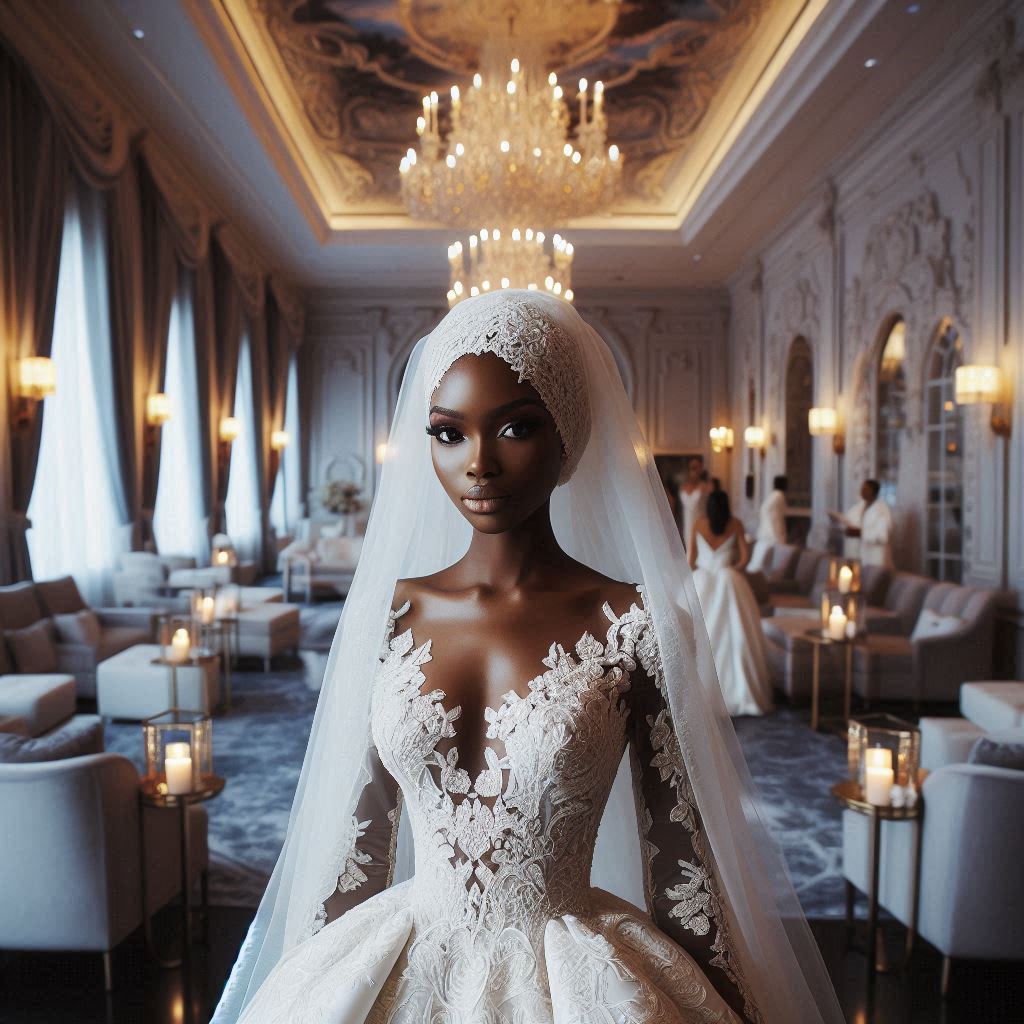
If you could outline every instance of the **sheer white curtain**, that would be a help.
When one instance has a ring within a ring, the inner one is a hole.
[[[113,417],[113,382],[104,207],[102,194],[75,180],[70,188],[66,204],[53,337],[52,356],[56,369],[56,394],[46,401],[38,466],[28,513],[32,526],[27,536],[34,577],[41,580],[71,573],[88,603],[103,605],[109,597],[110,574],[127,542],[118,478],[119,471]]]
[[[242,339],[239,353],[234,408],[234,415],[240,422],[241,433],[232,446],[225,512],[227,531],[240,558],[251,559],[258,558],[261,546],[261,531],[257,475],[256,434],[251,349],[247,332]]]
[[[202,558],[208,546],[201,489],[201,432],[199,416],[196,352],[193,315],[193,274],[179,269],[178,289],[170,315],[167,359],[163,387],[171,406],[171,418],[162,428],[160,469],[153,525],[159,551],[163,554],[179,554]]]
[[[300,455],[299,442],[300,421],[298,403],[298,376],[297,361],[294,355],[290,359],[286,394],[284,428],[289,436],[289,444],[283,452],[273,494],[271,506],[271,522],[279,537],[294,529],[301,514],[301,504],[299,462]]]

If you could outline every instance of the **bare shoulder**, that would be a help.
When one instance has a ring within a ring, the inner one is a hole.
[[[573,561],[571,572],[567,578],[568,588],[573,599],[581,605],[599,612],[607,602],[618,615],[624,613],[639,597],[636,583],[626,583],[613,579],[582,563]]]
[[[425,600],[445,592],[447,569],[440,572],[421,577],[400,579],[396,581],[392,602],[392,609],[396,611],[408,603],[411,608],[418,608]]]

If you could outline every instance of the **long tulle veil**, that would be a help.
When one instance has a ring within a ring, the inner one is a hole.
[[[733,940],[755,1002],[766,1024],[841,1024],[843,1018],[823,963],[792,888],[778,847],[757,813],[753,786],[723,699],[690,570],[652,458],[607,345],[567,302],[538,293],[501,292],[466,301],[480,306],[527,297],[578,343],[593,420],[589,442],[571,479],[552,495],[552,517],[558,541],[569,554],[612,578],[642,584],[660,648],[672,718],[716,870]],[[435,572],[459,559],[468,546],[471,529],[448,499],[434,476],[426,433],[425,351],[450,325],[451,314],[414,348],[404,379],[359,564],[332,646],[282,851],[212,1022],[232,1024],[282,955],[315,932],[322,903],[334,890],[351,834],[353,813],[366,778],[363,762],[370,742],[370,694],[396,579]],[[637,819],[625,756],[600,826],[592,882],[644,907]],[[412,873],[412,854],[408,823],[402,821],[396,882]]]

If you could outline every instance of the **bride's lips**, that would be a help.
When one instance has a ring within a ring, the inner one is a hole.
[[[468,510],[476,514],[492,514],[500,510],[509,499],[510,495],[487,490],[478,486],[470,488],[462,497],[461,501]]]

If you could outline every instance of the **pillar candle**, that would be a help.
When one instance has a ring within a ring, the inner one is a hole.
[[[852,585],[853,574],[851,568],[845,565],[840,568],[838,576],[838,590],[844,595],[850,592]]]
[[[178,628],[173,635],[169,651],[167,656],[169,661],[182,662],[188,660],[190,653],[190,640],[188,631],[183,628]]]
[[[892,752],[885,748],[878,747],[865,750],[865,797],[868,802],[877,806],[890,806],[890,795],[894,782],[894,773],[892,767]]]
[[[213,596],[204,596],[201,601],[200,612],[200,617],[202,624],[207,625],[211,624],[214,620],[215,614],[215,602]]]
[[[192,781],[192,763],[190,747],[187,742],[168,743],[165,750],[165,771],[167,783],[168,793],[172,795],[179,795],[191,792],[193,788]]]
[[[833,640],[841,640],[845,638],[846,632],[847,618],[840,607],[837,605],[832,607],[828,622],[829,630],[829,637]]]

